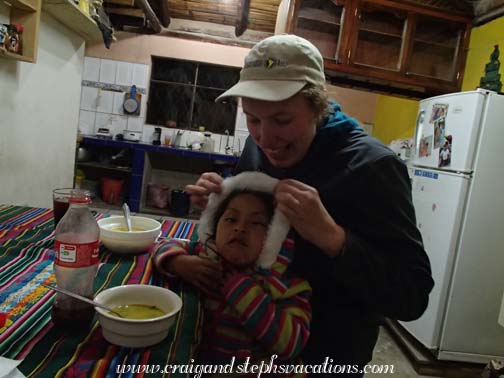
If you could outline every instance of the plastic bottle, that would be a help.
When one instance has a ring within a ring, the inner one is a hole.
[[[57,226],[55,232],[55,252],[54,271],[56,278],[57,286],[89,298],[93,297],[94,291],[93,286],[99,260],[98,254],[99,248],[99,227],[88,207],[90,200],[90,193],[86,190],[75,189],[71,191],[70,206],[68,210]],[[94,315],[94,306],[57,292],[52,309],[52,320],[59,327],[77,329],[86,328]]]
[[[204,138],[202,151],[212,153],[214,152],[215,142],[213,138],[212,140],[211,133],[209,132],[205,132],[204,134]]]

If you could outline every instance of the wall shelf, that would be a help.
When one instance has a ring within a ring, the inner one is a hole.
[[[16,54],[8,51],[1,51],[0,49],[0,56],[6,58],[23,61],[31,63],[33,63],[35,62],[33,58],[25,56],[25,55]]]
[[[30,11],[35,12],[39,9],[38,2],[39,1],[29,0],[8,0],[10,1],[5,0],[5,3],[10,4],[10,6],[27,11]]]
[[[44,0],[43,5],[43,10],[51,15],[70,29],[74,31],[81,36],[88,42],[101,40],[102,35],[95,21],[78,7],[72,0]]]
[[[116,166],[109,164],[105,164],[97,162],[78,162],[76,163],[77,167],[91,168],[95,168],[109,170],[120,172],[129,173],[131,173],[132,169],[128,167],[124,167]]]
[[[38,33],[40,20],[41,4],[41,0],[8,0],[3,1],[10,7],[10,16],[9,23],[23,26],[24,31],[21,35],[22,54],[18,54],[7,51],[0,51],[0,57],[9,59],[18,60],[31,63],[35,63],[36,61],[38,45]]]

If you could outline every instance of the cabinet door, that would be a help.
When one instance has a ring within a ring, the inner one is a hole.
[[[362,66],[391,71],[399,71],[400,65],[401,55],[403,47],[403,37],[407,16],[407,12],[364,1],[362,1],[357,11],[357,19],[355,25],[355,30],[353,47],[349,54],[349,63],[356,66]]]
[[[312,42],[321,52],[324,58],[339,61],[340,42],[343,28],[344,1],[318,0],[305,0],[300,2],[299,8],[297,12],[297,22],[294,34],[302,37]]]
[[[438,79],[445,81],[452,82],[456,81],[460,51],[465,33],[466,25],[447,20],[436,19],[424,16],[418,16],[412,42],[412,47],[408,71],[409,74]]]

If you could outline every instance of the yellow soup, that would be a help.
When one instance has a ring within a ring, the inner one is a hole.
[[[127,227],[119,226],[115,226],[117,227],[111,227],[110,230],[115,231],[122,231],[126,232],[128,231]],[[133,227],[131,231],[132,232],[144,231],[144,230],[137,228]]]
[[[167,314],[162,310],[155,306],[152,306],[140,304],[130,304],[128,305],[123,305],[114,307],[113,310],[119,314],[124,318],[133,319],[147,319],[159,317]],[[112,312],[111,315],[115,315]]]

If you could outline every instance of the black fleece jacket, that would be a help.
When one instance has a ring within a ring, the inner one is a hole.
[[[407,321],[416,319],[422,315],[428,303],[428,297],[433,285],[429,260],[424,250],[421,235],[417,228],[411,194],[411,184],[405,164],[390,150],[380,142],[364,133],[353,120],[342,113],[339,106],[334,104],[335,113],[318,132],[302,162],[288,169],[274,168],[249,137],[236,171],[259,170],[280,179],[289,178],[298,180],[316,188],[326,209],[337,223],[347,230],[347,242],[342,255],[330,258],[313,245],[302,239],[294,232],[296,250],[292,268],[308,280],[313,288],[312,306],[313,314],[310,338],[303,354],[305,363],[322,363],[326,357],[332,358],[334,364],[354,364],[363,365],[370,361],[378,333],[378,325],[383,317]]]

